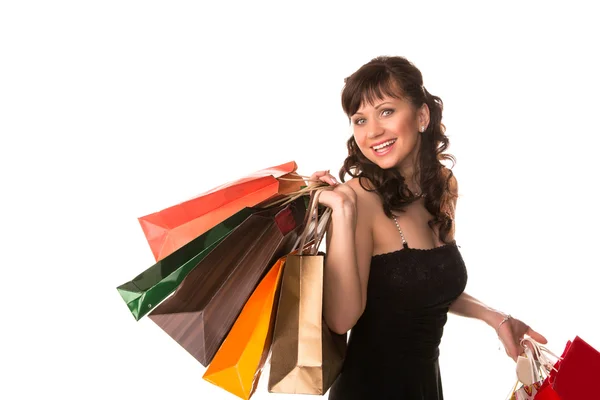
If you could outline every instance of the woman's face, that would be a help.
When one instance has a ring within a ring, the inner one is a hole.
[[[351,123],[355,140],[362,153],[371,161],[383,169],[397,168],[401,170],[412,170],[414,159],[420,144],[420,134],[419,129],[421,125],[427,127],[428,121],[428,114],[424,109],[428,110],[425,104],[417,113],[410,104],[404,100],[386,96],[382,99],[375,101],[373,105],[364,102],[355,114],[351,116]]]

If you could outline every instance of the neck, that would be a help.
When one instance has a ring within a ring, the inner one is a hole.
[[[419,178],[415,172],[416,159],[415,152],[406,159],[404,164],[399,166],[398,170],[405,180],[405,182],[411,192],[417,194],[421,193],[421,188],[419,184]]]

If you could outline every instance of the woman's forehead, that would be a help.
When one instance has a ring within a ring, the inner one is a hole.
[[[399,104],[405,102],[403,99],[387,95],[382,95],[384,96],[373,98],[363,98],[356,113],[361,113],[361,112],[371,108],[377,108],[385,104]]]
[[[345,90],[342,96],[342,100],[344,107],[348,112],[349,117],[363,110],[389,100],[395,102],[403,98],[403,92],[400,85],[391,79],[381,80],[372,80],[366,79],[354,86],[350,86],[348,91]]]

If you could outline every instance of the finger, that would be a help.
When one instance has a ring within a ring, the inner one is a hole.
[[[327,171],[319,171],[312,174],[308,181],[308,185],[310,186],[314,186],[314,185],[322,182],[324,182],[320,179],[327,174]]]
[[[332,209],[334,209],[338,208],[343,200],[343,198],[338,194],[333,193],[333,191],[324,191],[319,197],[318,202],[323,205]]]
[[[530,327],[528,327],[527,334],[528,335],[532,338],[538,342],[542,344],[547,344],[548,342],[546,338],[542,335],[534,330]]]
[[[328,174],[319,178],[320,180],[329,184],[330,185],[335,186],[339,183],[337,181],[333,176]]]
[[[325,170],[327,171],[318,171],[312,174],[310,178],[310,180],[317,180],[323,176],[329,174],[329,170]]]

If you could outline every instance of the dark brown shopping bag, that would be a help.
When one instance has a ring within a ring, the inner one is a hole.
[[[304,199],[300,198],[285,206],[275,207],[253,214],[240,225],[194,268],[177,289],[173,295],[157,307],[149,317],[202,364],[206,367],[210,363],[251,294],[267,271],[277,259],[289,253],[297,240],[305,213]]]
[[[305,229],[301,236],[298,255],[289,255],[286,260],[274,329],[268,390],[272,393],[305,394],[325,394],[340,373],[346,350],[346,335],[340,335],[331,331],[326,325],[322,315],[323,298],[324,254],[318,252],[318,246],[326,230],[331,211],[327,209],[319,221],[317,213],[319,191],[312,196],[305,222]],[[313,244],[305,251],[304,243],[309,240],[310,231],[314,231]]]

